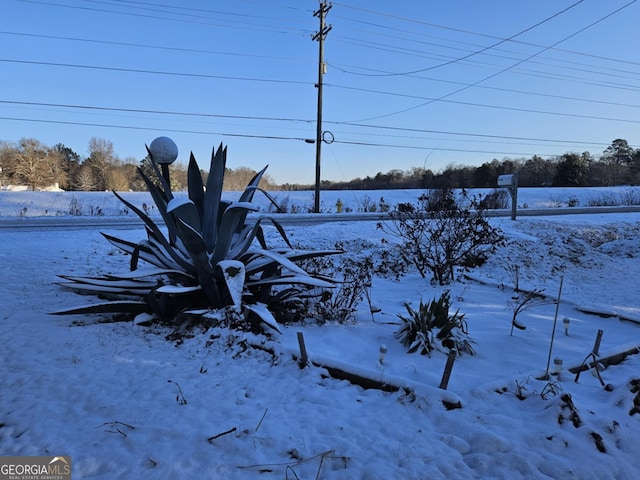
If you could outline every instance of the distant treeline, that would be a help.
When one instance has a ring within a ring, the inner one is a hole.
[[[602,154],[596,157],[588,152],[578,153],[567,153],[557,158],[545,159],[535,155],[530,158],[493,160],[477,167],[461,165],[451,165],[439,172],[416,167],[408,171],[391,170],[386,173],[379,173],[373,177],[358,178],[343,182],[321,182],[322,190],[359,190],[404,189],[490,188],[496,186],[498,175],[518,173],[518,186],[527,187],[552,186],[601,186],[634,185],[640,184],[640,149],[632,149],[625,139],[616,139]],[[306,190],[314,187],[309,185],[284,185],[283,189],[298,190]]]
[[[640,184],[640,149],[631,148],[626,139],[616,139],[598,157],[588,153],[566,153],[556,158],[544,159],[535,155],[531,158],[492,160],[479,166],[451,165],[439,172],[417,167],[405,171],[394,169],[387,172],[343,182],[322,181],[321,188],[327,190],[439,189],[448,188],[495,188],[498,175],[518,173],[518,186],[527,187],[552,186],[608,186]],[[114,152],[113,144],[107,140],[92,138],[89,143],[89,154],[85,159],[61,143],[49,148],[34,139],[24,138],[17,144],[0,141],[0,185],[27,185],[35,191],[56,184],[62,189],[80,191],[141,191],[147,188],[136,173],[136,167],[152,172],[148,157],[142,160],[130,159],[121,160]],[[256,172],[246,167],[227,169],[225,175],[225,190],[243,190]],[[173,190],[185,190],[187,181],[186,166],[175,164],[170,167]],[[312,190],[315,185],[289,184],[278,185],[266,174],[260,185],[266,190]]]

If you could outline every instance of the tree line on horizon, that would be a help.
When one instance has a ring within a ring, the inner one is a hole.
[[[406,171],[393,169],[388,172],[341,182],[323,180],[320,185],[323,190],[443,189],[458,188],[494,188],[499,175],[517,173],[519,187],[557,186],[608,186],[640,184],[640,149],[633,149],[625,139],[615,139],[598,157],[588,152],[579,153],[569,152],[554,158],[544,159],[536,155],[530,158],[493,160],[478,166],[450,165],[438,173],[418,166]],[[93,137],[89,142],[88,155],[84,158],[61,142],[51,147],[31,138],[23,138],[16,144],[0,140],[0,185],[26,185],[33,191],[57,185],[63,190],[80,191],[143,191],[147,188],[137,173],[138,167],[145,171],[152,168],[148,156],[141,160],[129,158],[123,160],[118,157],[111,141]],[[224,189],[228,191],[243,190],[256,173],[252,168],[240,167],[235,169],[226,168]],[[187,167],[175,162],[170,166],[172,189],[177,191],[187,189]],[[264,190],[312,190],[315,185],[293,184],[277,184],[273,178],[265,174],[260,185]]]

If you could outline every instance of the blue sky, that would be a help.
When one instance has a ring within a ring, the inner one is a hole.
[[[449,165],[479,165],[492,159],[544,157],[587,151],[597,156],[616,138],[626,138],[633,147],[640,147],[640,31],[640,3],[629,0],[443,1],[407,0],[403,1],[347,0],[333,3],[325,19],[332,28],[326,37],[323,107],[323,128],[334,143],[322,143],[322,180],[340,181],[418,167],[439,171]],[[35,138],[47,145],[63,143],[85,157],[91,137],[110,140],[120,158],[140,160],[146,154],[144,146],[158,136],[171,136],[180,148],[179,160],[186,162],[191,151],[206,169],[212,148],[223,141],[229,148],[228,166],[259,169],[269,163],[268,173],[279,183],[313,183],[315,178],[315,146],[304,140],[316,138],[318,43],[310,37],[319,29],[317,0],[206,2],[191,0],[3,0],[0,18],[0,140],[14,143],[24,137]]]

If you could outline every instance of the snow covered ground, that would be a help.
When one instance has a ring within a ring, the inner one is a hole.
[[[640,349],[640,299],[640,213],[491,219],[505,232],[509,242],[483,266],[449,286],[454,308],[465,314],[476,355],[456,358],[447,390],[439,389],[447,355],[435,351],[431,357],[410,354],[393,338],[406,301],[413,305],[438,297],[444,290],[413,273],[397,280],[375,277],[371,291],[372,303],[382,310],[372,314],[366,301],[360,305],[356,324],[293,325],[271,340],[219,329],[198,332],[183,341],[168,341],[169,328],[135,326],[130,322],[102,323],[99,318],[49,316],[48,312],[93,301],[56,287],[57,274],[102,274],[126,271],[129,262],[93,230],[27,231],[3,229],[0,253],[0,455],[71,455],[74,478],[353,479],[627,479],[636,478],[640,465],[640,413],[630,414],[640,401],[640,353],[602,371],[602,380],[613,388],[608,392],[591,372],[581,373],[578,383],[568,369],[580,365],[592,350],[599,329],[603,331],[599,357]],[[0,192],[0,216],[43,215],[68,214],[70,195],[76,195],[87,216],[98,206],[104,215],[124,215],[106,194]],[[383,235],[373,222],[342,222],[286,228],[293,242],[318,248],[329,247],[338,239],[355,246],[366,240],[375,252]],[[552,299],[561,292],[553,349],[549,351],[557,305],[551,303],[520,313],[519,320],[528,327],[510,335],[513,267],[520,266],[520,288],[541,290]],[[584,207],[594,197],[625,195],[628,190],[521,189],[518,200],[532,208],[564,206],[573,197]],[[327,367],[343,369],[400,388],[394,391],[369,390],[330,376]],[[415,200],[408,193],[370,192],[368,198],[389,202]],[[299,369],[297,332],[303,332],[312,365]],[[546,381],[538,380],[555,357],[563,360],[563,373]],[[141,228],[116,233],[134,241],[144,238]],[[338,192],[345,205],[355,193]],[[379,348],[389,347],[383,363],[379,363]],[[462,408],[447,410],[446,405],[459,402]],[[570,318],[568,336],[561,321]],[[327,205],[339,198],[327,194]]]

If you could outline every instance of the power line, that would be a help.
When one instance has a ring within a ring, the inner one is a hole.
[[[564,112],[554,112],[516,107],[512,107],[484,104],[443,99],[442,97],[432,98],[422,96],[396,93],[339,85],[329,84],[325,85],[349,90],[362,91],[372,93],[383,94],[408,98],[425,99],[429,100],[421,105],[425,105],[436,101],[440,101],[453,104],[495,109],[528,113],[532,113],[556,116],[561,116],[575,118],[580,118],[604,121],[612,121],[626,123],[640,123],[640,120],[623,119],[603,117],[581,114],[575,114]],[[380,117],[376,117],[358,121],[367,121],[382,118],[391,115],[384,115]]]
[[[424,103],[398,111],[387,114],[360,120],[362,121],[373,120],[387,117],[413,110],[444,99],[466,90],[497,76],[519,65],[569,39],[574,37],[617,13],[633,4],[639,0],[633,0],[628,3],[584,27],[536,53],[532,54],[510,66],[504,68],[493,74],[483,78],[473,83],[442,96]]]
[[[218,55],[237,57],[259,58],[273,60],[301,60],[299,59],[290,59],[286,57],[271,56],[265,55],[260,55],[249,53],[231,52],[207,50],[202,49],[186,48],[124,42],[91,39],[72,37],[48,35],[31,33],[12,32],[6,31],[0,31],[0,34],[6,35],[27,37],[34,38],[40,38],[48,40],[59,40],[108,45],[130,47],[152,49],[190,53]]]
[[[375,75],[371,74],[366,76],[402,76],[425,72],[463,61],[472,57],[480,54],[509,41],[544,24],[561,15],[571,9],[582,3],[585,0],[579,0],[560,11],[533,25],[509,37],[502,39],[495,43],[479,50],[470,53],[464,56],[436,65],[410,71],[396,73],[380,74]],[[357,75],[366,75],[353,72],[348,72]]]
[[[545,93],[527,91],[507,88],[479,85],[475,88],[525,95],[575,101],[587,103],[633,108],[640,108],[640,105],[600,100]],[[431,77],[427,77],[417,76],[416,78],[430,81],[464,86],[471,84],[452,80],[444,80]],[[326,85],[357,90],[369,91],[367,89],[355,87],[344,87],[327,83]],[[624,88],[590,82],[587,84],[592,85],[613,88]],[[394,92],[374,91],[383,94],[396,95],[405,96],[402,94],[398,94]],[[640,87],[632,88],[630,84],[627,89],[637,91]],[[420,98],[418,95],[413,98]]]
[[[70,125],[74,126],[93,127],[123,129],[150,131],[158,131],[176,133],[196,134],[203,135],[218,135],[223,136],[275,140],[287,140],[308,142],[308,139],[301,137],[271,136],[267,135],[242,134],[238,133],[221,132],[177,129],[173,128],[162,128],[142,127],[138,125],[119,125],[96,123],[88,123],[67,121],[19,118],[13,117],[0,117],[0,120],[51,124]]]
[[[160,13],[166,13],[170,15],[177,15],[190,18],[189,19],[169,17],[165,17],[156,15],[120,11],[101,8],[94,8],[83,6],[55,3],[51,1],[37,0],[19,0],[26,3],[38,4],[64,8],[105,13],[142,18],[171,21],[183,23],[196,24],[226,28],[231,28],[270,32],[275,33],[283,33],[287,29],[291,30],[291,27],[279,27],[275,30],[268,25],[260,24],[254,24],[247,22],[230,22],[237,23],[244,23],[250,25],[242,27],[235,25],[231,26],[224,23],[216,23],[200,20],[201,16],[176,12],[172,12],[160,11]],[[126,6],[123,8],[132,8]],[[103,2],[94,2],[97,3],[105,3]],[[261,27],[260,29],[255,27]]]
[[[592,74],[636,80],[640,73],[632,71],[591,65],[573,61],[550,59],[550,61],[529,61],[530,64],[558,68]],[[393,53],[401,53],[408,56],[439,60],[448,56],[442,54],[430,53],[414,49],[390,45],[378,42],[365,41],[361,39],[336,35],[337,39],[347,40],[345,43],[365,48],[369,48],[378,51],[384,50]],[[333,67],[343,73],[369,77],[382,77],[396,75],[392,72],[388,72],[376,69],[350,65],[343,66],[335,63],[329,63]],[[493,53],[483,53],[483,55],[508,60],[519,60],[513,56],[522,54],[501,49],[496,50],[510,55],[500,55]],[[497,63],[463,60],[459,63],[474,65],[485,65],[489,67],[496,67]],[[376,73],[355,73],[353,69],[358,69]],[[408,74],[404,77],[421,78],[412,74]],[[441,48],[454,48],[439,45],[435,45]],[[527,74],[528,70],[524,69],[520,73]],[[458,62],[455,58],[451,63]],[[534,74],[537,70],[531,70]]]
[[[11,59],[0,58],[0,62],[22,64],[85,69],[111,71],[160,75],[177,76],[182,77],[215,79],[241,81],[248,81],[287,84],[310,85],[310,82],[278,79],[270,79],[250,77],[231,76],[193,73],[163,71],[112,67],[94,65],[72,64],[53,62],[32,61]]]
[[[611,143],[601,142],[590,142],[575,140],[564,140],[544,138],[483,134],[401,127],[334,121],[327,121],[326,124],[350,126],[370,129],[433,134],[496,140],[514,140],[528,142],[544,142],[568,145],[601,146],[607,146]],[[186,116],[258,120],[288,122],[311,123],[311,120],[287,118],[263,117],[198,113],[118,108],[47,103],[12,101],[0,100],[0,104],[8,104],[34,106],[43,106],[61,108],[71,108],[104,111]],[[159,130],[142,127],[135,127],[116,125],[62,121],[32,119],[9,117],[5,117],[1,119],[29,122],[43,123],[64,124],[93,127],[128,128],[146,130]],[[253,138],[292,140],[303,140],[308,143],[308,138],[296,137],[268,136],[198,131],[198,130],[174,130],[170,130],[177,133],[210,134],[215,134]],[[351,143],[344,141],[336,140],[335,143]],[[362,135],[362,133],[347,132],[347,133]]]
[[[334,2],[335,4],[345,8],[394,19],[423,26],[449,31],[477,36],[487,38],[493,40],[503,40],[504,37],[443,25],[428,22],[415,18],[409,18],[377,11]],[[595,59],[628,64],[638,66],[640,62],[626,59],[617,59],[610,57],[572,50],[560,48],[556,46],[549,50]],[[538,48],[544,48],[545,45],[513,39],[511,43]],[[406,32],[406,30],[398,29],[384,25],[369,23],[370,24],[382,28]],[[346,18],[351,22],[368,23],[361,20],[345,17],[336,16],[336,18]],[[410,33],[422,36],[430,36],[415,32]],[[446,39],[456,43],[462,43],[455,40]]]
[[[563,140],[543,138],[528,137],[510,136],[483,134],[467,133],[451,131],[447,131],[402,127],[397,127],[347,122],[326,122],[337,125],[343,125],[367,128],[399,131],[439,134],[457,136],[467,136],[479,138],[518,140],[540,142],[552,142],[566,144],[599,145],[609,145],[610,143],[591,142],[568,140]]]
[[[272,140],[291,141],[302,141],[308,144],[308,139],[299,137],[271,136],[209,131],[185,130],[170,128],[162,128],[142,127],[138,125],[119,125],[62,121],[35,119],[29,119],[10,117],[0,117],[0,120],[19,121],[26,122],[80,126],[122,129],[129,129],[145,131],[152,131],[170,133],[180,133],[204,135],[217,135],[221,136]],[[480,150],[446,148],[440,147],[405,145],[340,140],[336,140],[335,143],[347,145],[357,145],[362,146],[420,150],[433,150],[466,153],[473,153],[499,155],[510,155],[527,156],[540,155],[536,153]]]
[[[18,101],[0,100],[0,104],[9,104],[31,106],[40,106],[61,108],[82,109],[89,110],[106,111],[153,114],[183,116],[220,118],[231,119],[254,120],[282,121],[291,122],[311,123],[312,120],[289,118],[254,116],[231,115],[204,113],[183,112],[173,111],[141,109],[128,108],[106,107],[86,105],[78,105],[53,103]]]

